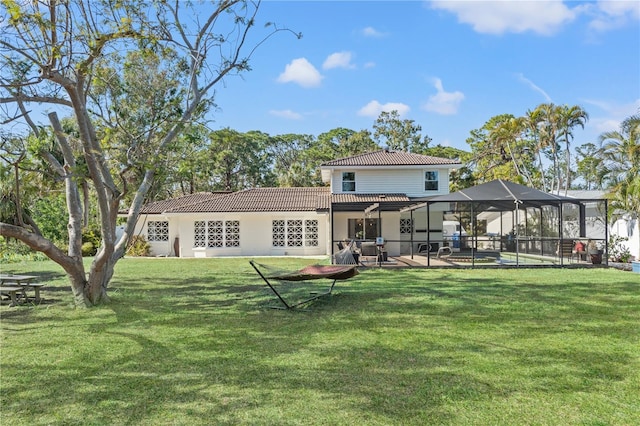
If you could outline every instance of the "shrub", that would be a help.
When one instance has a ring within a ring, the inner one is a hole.
[[[631,261],[631,254],[629,248],[623,245],[623,242],[628,240],[628,238],[616,236],[612,235],[609,240],[609,260],[613,262],[627,263]]]
[[[25,261],[43,261],[49,259],[43,253],[34,251],[24,244],[18,241],[9,240],[0,236],[0,264],[17,263]]]
[[[81,248],[83,257],[92,256],[96,255],[97,249],[92,242],[86,242],[84,243],[83,243]]]
[[[141,235],[136,235],[138,236],[134,236],[130,239],[126,254],[130,256],[150,256],[150,244],[146,241],[145,237]]]

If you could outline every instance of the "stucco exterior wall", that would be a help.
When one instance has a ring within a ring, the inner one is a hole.
[[[175,256],[173,248],[175,239],[179,238],[179,257],[213,257],[236,256],[307,256],[324,255],[328,253],[328,214],[318,214],[314,212],[263,213],[209,213],[187,214],[172,216],[151,215],[139,222],[136,232],[144,235],[148,240],[147,229],[147,221],[152,220],[156,221],[165,220],[169,221],[169,240],[165,242],[150,242],[152,256]],[[289,247],[273,247],[272,221],[277,219],[289,220],[296,219],[318,221],[318,246]],[[239,221],[239,247],[225,247],[219,248],[195,247],[194,230],[194,221],[235,220]]]
[[[419,197],[443,195],[449,193],[449,179],[448,168],[439,169],[422,167],[423,168],[403,169],[387,169],[383,168],[377,169],[348,169],[348,168],[337,170],[332,174],[331,183],[331,189],[332,193],[342,193],[342,172],[355,172],[356,186],[355,193],[379,194],[384,193],[403,193],[410,197]],[[439,171],[438,191],[424,191],[425,184],[424,171]]]

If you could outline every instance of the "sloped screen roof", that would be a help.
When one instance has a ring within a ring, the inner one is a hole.
[[[486,183],[482,184],[453,193],[432,198],[428,201],[430,204],[439,202],[450,203],[458,203],[458,210],[468,210],[462,205],[472,203],[480,205],[476,209],[487,210],[509,211],[515,209],[517,204],[519,208],[530,207],[557,206],[563,203],[571,203],[576,204],[580,201],[575,198],[551,194],[535,189],[511,182],[499,179]]]

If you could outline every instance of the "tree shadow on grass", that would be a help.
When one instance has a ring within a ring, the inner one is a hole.
[[[612,331],[622,334],[625,324],[637,319],[637,292],[626,281],[602,290],[578,283],[556,284],[510,282],[506,279],[450,277],[445,274],[427,274],[423,283],[420,273],[361,275],[340,285],[331,297],[318,299],[308,310],[290,312],[263,309],[263,304],[274,301],[265,285],[221,279],[211,286],[188,279],[165,279],[157,289],[134,280],[121,281],[112,306],[114,321],[76,322],[78,340],[42,342],[41,359],[24,363],[39,380],[35,389],[32,381],[13,380],[2,388],[5,395],[20,395],[20,400],[3,400],[3,410],[22,420],[50,419],[48,423],[179,423],[185,419],[199,424],[240,424],[255,421],[276,424],[311,422],[337,424],[352,421],[379,424],[455,424],[457,407],[506,401],[515,394],[561,400],[568,394],[595,394],[610,383],[628,380],[634,359],[630,351],[598,350],[598,337]],[[567,344],[557,323],[580,335],[574,344]],[[590,298],[600,306],[595,311],[584,305]],[[59,345],[74,344],[74,352],[66,352]],[[93,340],[103,339],[102,345],[91,344]],[[536,422],[525,418],[515,422]]]

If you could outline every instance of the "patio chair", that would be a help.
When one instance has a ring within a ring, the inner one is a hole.
[[[378,249],[375,243],[376,242],[362,242],[361,245],[360,250],[360,254],[361,258],[365,258],[374,257],[377,261],[378,253]]]
[[[574,248],[574,241],[570,239],[563,239],[558,242],[556,253],[560,258],[568,258],[570,261],[573,257],[574,253],[573,254]]]

